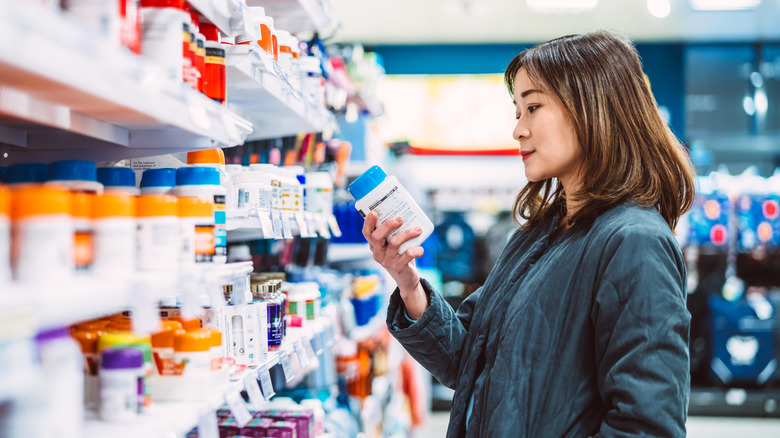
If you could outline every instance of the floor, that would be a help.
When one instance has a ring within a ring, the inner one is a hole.
[[[780,419],[744,418],[700,417],[691,417],[687,424],[689,438],[780,438]],[[449,412],[435,412],[430,414],[425,424],[413,434],[414,438],[436,438],[445,436],[449,416]]]

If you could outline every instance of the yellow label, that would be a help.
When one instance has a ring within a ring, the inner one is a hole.
[[[208,64],[213,64],[224,65],[226,64],[225,59],[221,57],[212,56],[209,56],[205,57],[205,62]]]
[[[205,57],[205,52],[206,54],[205,48],[200,48],[200,46],[197,50],[197,56],[201,57]]]

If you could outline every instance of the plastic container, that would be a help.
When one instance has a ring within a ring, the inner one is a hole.
[[[43,282],[59,282],[71,278],[74,269],[73,252],[73,223],[70,215],[71,203],[71,194],[62,188],[36,185],[23,185],[12,190],[11,203],[11,217],[13,229],[11,264],[14,278],[18,281]]]
[[[261,284],[256,284],[252,285],[252,291],[254,299],[264,302],[266,307],[267,327],[268,351],[275,351],[279,349],[281,345],[283,336],[283,329],[282,302],[281,298],[272,293],[270,285],[266,283]]]
[[[318,316],[321,303],[321,296],[318,284],[315,282],[301,282],[299,283],[285,283],[284,289],[286,292],[288,303],[288,307],[290,316],[298,316],[304,321],[313,321]]]
[[[90,31],[94,37],[103,41],[108,41],[112,44],[119,46],[121,42],[122,18],[120,11],[120,3],[124,3],[124,0],[118,1],[92,0],[68,0],[64,11],[67,17],[81,27]]]
[[[94,258],[92,266],[92,273],[98,277],[127,278],[136,271],[136,224],[135,197],[125,192],[107,192],[102,195],[97,195],[93,200],[92,218],[94,251]]]
[[[272,185],[271,187],[272,178],[268,173],[257,171],[248,171],[237,174],[233,178],[233,183],[238,192],[237,199],[237,208],[258,208],[271,209]]]
[[[268,55],[273,56],[273,51],[272,30],[274,26],[274,21],[272,17],[265,15],[265,11],[263,7],[249,7],[252,19],[252,24],[254,31],[254,35],[246,34],[241,34],[237,36],[235,41],[237,45],[248,45],[254,40]]]
[[[371,211],[375,211],[378,216],[377,226],[390,219],[400,216],[405,220],[402,226],[393,231],[388,237],[388,239],[407,229],[415,227],[422,227],[422,233],[417,237],[406,242],[399,247],[399,254],[403,254],[408,249],[420,245],[434,231],[434,225],[402,185],[396,177],[387,175],[379,166],[372,166],[349,185],[348,190],[356,201],[355,207],[364,218]]]
[[[304,168],[301,166],[286,166],[279,169],[286,178],[287,183],[290,188],[290,193],[291,197],[289,200],[288,210],[296,212],[304,212],[304,188],[306,179],[305,178]]]
[[[82,192],[73,192],[71,195],[71,214],[73,221],[73,236],[74,242],[73,246],[74,252],[73,258],[74,262],[74,266],[77,273],[90,273],[94,259],[94,236],[92,220],[92,212],[94,196],[92,193]]]
[[[205,72],[204,81],[204,94],[208,97],[224,105],[226,100],[226,52],[223,43],[215,41],[205,41],[205,64],[204,68]]]
[[[52,163],[48,168],[48,179],[46,184],[64,187],[73,192],[102,193],[104,187],[97,179],[97,168],[95,164],[91,162],[82,160],[65,160]]]
[[[32,163],[20,163],[9,166],[6,175],[5,180],[8,185],[31,183],[44,183],[48,178],[48,167],[46,164]]]
[[[144,371],[143,373],[144,358],[141,350],[133,347],[109,349],[103,351],[101,357],[99,417],[105,421],[124,421],[133,420],[142,409],[143,403]]]
[[[266,193],[267,202],[268,208],[275,209],[280,209],[282,204],[282,198],[281,181],[277,174],[277,167],[270,164],[263,163],[261,164],[250,164],[250,172],[258,172],[267,176],[266,181],[270,181],[270,187]]]
[[[150,59],[164,69],[165,78],[178,83],[184,80],[185,61],[189,60],[189,27],[187,23],[191,17],[183,10],[183,0],[141,0],[142,42],[142,54]],[[185,53],[187,53],[187,59],[185,60]],[[186,41],[182,38],[186,36]]]
[[[178,268],[181,246],[179,239],[178,201],[176,197],[168,195],[143,195],[136,198],[137,236],[137,267],[139,271],[174,271]]]
[[[196,40],[195,67],[197,71],[197,88],[199,92],[204,93],[205,91],[204,81],[205,77],[205,59],[206,53],[205,46],[206,40],[203,34],[196,33]]]
[[[212,335],[209,330],[200,329],[197,329],[177,334],[174,338],[174,352],[175,374],[185,376],[203,376],[211,374],[212,370],[212,357],[211,348],[213,344]]]
[[[48,419],[36,426],[36,435],[43,436],[54,436],[66,438],[79,438],[83,436],[84,402],[84,375],[82,371],[81,354],[78,344],[69,336],[69,331],[66,327],[40,332],[35,338],[37,347],[40,366],[38,382],[44,388],[46,396],[40,400],[43,408],[42,417]]]
[[[0,184],[0,284],[8,283],[11,279],[11,267],[10,254],[11,250],[10,205],[10,191],[4,186]]]
[[[172,168],[156,168],[145,170],[142,175],[140,194],[169,194],[170,190],[176,185],[175,181],[176,175],[176,169]]]
[[[318,213],[328,217],[333,214],[333,203],[334,195],[333,182],[329,173],[325,172],[308,172],[306,175],[306,183],[304,197],[304,206],[306,211]]]
[[[301,91],[305,101],[317,105],[324,105],[324,93],[325,93],[321,67],[319,58],[312,56],[301,56],[299,63],[300,65],[300,77]]]
[[[140,194],[140,190],[135,185],[135,172],[131,168],[123,167],[109,167],[105,168],[97,168],[97,179],[103,186],[105,191],[118,191],[125,192],[132,195],[136,195]]]
[[[220,172],[210,167],[182,167],[177,170],[176,179],[177,185],[172,189],[171,194],[181,197],[196,197],[213,203],[215,253],[213,261],[217,263],[225,263],[227,252],[225,200],[227,191],[220,183]]]
[[[174,340],[176,336],[181,334],[186,333],[182,326],[178,321],[168,320],[162,321],[162,330],[151,335],[151,340],[156,372],[159,375],[175,375],[174,346]]]
[[[141,54],[142,32],[140,17],[139,4],[138,0],[120,0],[120,40],[122,44],[136,54]]]
[[[181,252],[180,267],[191,267],[198,263],[211,263],[215,255],[215,241],[213,207],[213,203],[203,199],[194,197],[180,197],[178,202],[180,227]]]
[[[236,184],[236,177],[249,169],[239,164],[228,164],[224,166],[226,177],[229,182],[230,187],[225,186],[228,191],[226,198],[226,209],[231,210],[239,208],[239,190]]]

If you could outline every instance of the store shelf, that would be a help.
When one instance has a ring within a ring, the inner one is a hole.
[[[691,393],[689,415],[694,416],[719,416],[742,417],[767,417],[780,418],[780,388],[702,388],[693,387]]]
[[[285,211],[271,211],[267,209],[241,209],[239,210],[227,210],[226,215],[226,226],[228,242],[264,239],[278,239],[291,238],[302,234],[295,214]],[[326,238],[330,238],[330,232],[322,229],[328,227],[327,220],[317,213],[305,213],[303,218],[307,232],[301,237],[314,237],[318,234]],[[279,220],[275,222],[272,215],[279,213]],[[276,232],[278,226],[282,226],[280,230]],[[288,235],[285,229],[289,231]]]
[[[254,130],[248,135],[247,140],[256,140],[289,136],[293,136],[303,132],[320,132],[328,126],[335,126],[335,119],[322,105],[318,106],[304,101],[299,91],[294,88],[290,79],[276,62],[255,45],[230,46],[227,50],[227,97],[230,108],[248,119],[253,124]]]
[[[52,328],[65,327],[78,322],[116,313],[132,308],[146,300],[157,302],[176,295],[181,278],[198,278],[202,283],[224,281],[236,276],[249,274],[252,270],[251,262],[218,265],[205,265],[189,271],[166,273],[137,273],[123,281],[116,278],[101,279],[82,277],[77,277],[57,283],[15,283],[3,288],[4,296],[0,301],[0,321],[10,318],[17,320],[13,327],[15,331],[20,328],[20,321],[24,321],[24,325],[38,331]],[[0,339],[4,331],[0,330]]]
[[[242,19],[240,12],[240,8],[237,6],[237,2],[226,0],[188,0],[190,5],[196,9],[206,20],[217,26],[223,33],[231,35],[231,20],[235,22]]]
[[[266,361],[258,367],[254,367],[231,377],[231,382],[213,390],[210,395],[203,397],[203,401],[154,401],[148,411],[142,414],[130,424],[124,423],[113,423],[101,421],[92,415],[86,422],[85,438],[110,436],[114,438],[135,438],[140,436],[153,437],[183,437],[198,425],[199,418],[206,415],[214,415],[215,411],[225,405],[226,396],[242,391],[245,386],[244,379],[251,375],[258,379],[260,370],[268,370],[281,362],[282,355],[297,361],[297,350],[303,342],[311,342],[313,336],[320,334],[332,335],[331,322],[321,318],[312,322],[306,328],[290,329],[281,349],[270,353]],[[304,372],[310,372],[313,367],[309,367]]]
[[[264,6],[266,15],[274,17],[276,28],[287,30],[293,33],[304,31],[322,31],[332,26],[334,22],[332,1],[328,0],[247,0],[248,6]]]
[[[251,123],[181,83],[174,83],[163,77],[162,70],[145,59],[99,38],[66,17],[35,6],[9,0],[0,0],[0,90],[0,142],[18,147],[2,149],[9,154],[4,163],[36,160],[49,161],[64,158],[104,161],[241,144],[251,130]]]

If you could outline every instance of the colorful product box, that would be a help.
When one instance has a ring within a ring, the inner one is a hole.
[[[747,252],[758,246],[773,248],[780,246],[780,196],[773,194],[744,194],[739,196],[736,203],[736,212],[739,232],[738,237],[738,248],[740,252]]]
[[[730,237],[730,230],[729,221],[732,211],[732,207],[726,194],[716,193],[715,194],[699,195],[694,206],[691,211],[689,217],[690,229],[690,237],[688,241],[701,247],[720,248],[727,248]]]

